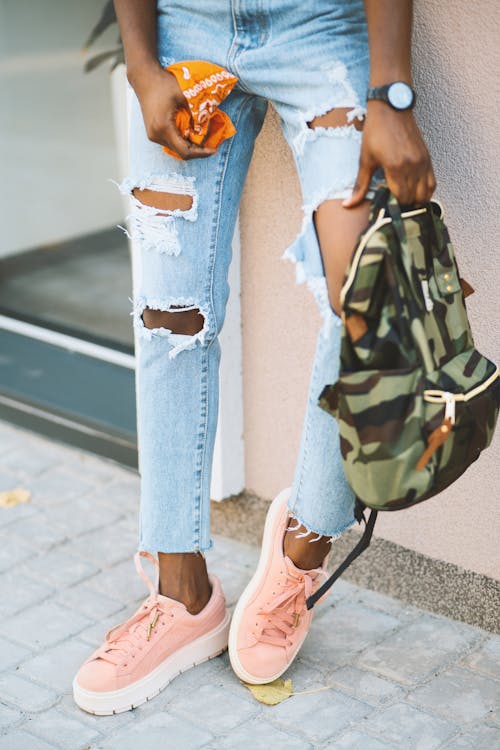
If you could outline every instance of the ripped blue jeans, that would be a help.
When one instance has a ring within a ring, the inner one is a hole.
[[[139,548],[153,553],[203,551],[210,548],[210,482],[218,408],[219,333],[223,325],[229,289],[227,279],[238,207],[255,140],[261,128],[269,101],[274,105],[295,160],[303,196],[303,224],[299,235],[282,256],[295,263],[297,283],[308,282],[322,315],[300,448],[289,503],[290,513],[312,533],[334,537],[355,523],[353,512],[354,496],[343,474],[336,422],[316,404],[323,385],[337,380],[340,342],[340,320],[330,307],[322,259],[313,220],[314,211],[324,200],[350,195],[357,173],[362,133],[351,122],[363,118],[370,60],[363,0],[319,0],[303,3],[292,0],[209,0],[195,5],[187,0],[158,0],[158,55],[163,66],[178,61],[203,58],[233,71],[240,81],[222,104],[238,131],[220,145],[216,154],[206,159],[176,160],[148,139],[138,101],[132,93],[129,139],[130,173],[119,188],[130,198],[129,228],[134,241],[133,286],[133,319],[136,335],[136,388],[141,492]],[[147,328],[141,316],[146,307],[155,310],[199,309],[203,321],[200,330],[192,335],[177,333],[165,327]],[[164,210],[145,205],[131,193],[134,188],[188,196],[186,209]],[[347,125],[312,129],[307,123],[334,108],[348,108]]]

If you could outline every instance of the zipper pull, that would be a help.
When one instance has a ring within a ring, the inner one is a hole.
[[[445,417],[443,421],[428,437],[427,446],[414,468],[419,471],[423,470],[437,449],[446,442],[452,430],[452,424],[450,419]]]
[[[455,424],[455,399],[453,394],[449,392],[444,392],[443,397],[445,400],[445,411],[444,420],[450,419],[451,426]]]
[[[425,307],[428,312],[432,312],[434,305],[433,300],[430,294],[428,279],[424,278],[421,281],[421,286],[424,299]]]

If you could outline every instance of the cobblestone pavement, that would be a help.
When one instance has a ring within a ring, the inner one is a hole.
[[[74,706],[71,696],[71,680],[80,663],[100,642],[106,630],[129,615],[147,594],[135,571],[132,558],[136,542],[138,476],[112,463],[0,422],[0,491],[20,486],[32,491],[32,502],[0,511],[0,750],[118,750],[199,749],[348,750],[431,750],[435,748],[489,750],[500,747],[500,638],[459,622],[440,617],[339,580],[331,596],[317,610],[311,632],[289,674],[295,691],[312,691],[328,685],[331,689],[294,696],[272,708],[258,703],[232,672],[226,654],[183,674],[152,701],[130,712],[110,717],[93,717]],[[208,553],[211,569],[221,577],[229,603],[233,605],[255,566],[258,549],[218,536],[213,550]]]

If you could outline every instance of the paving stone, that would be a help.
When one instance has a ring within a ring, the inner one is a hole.
[[[346,666],[330,673],[326,678],[327,682],[358,699],[375,706],[380,706],[404,697],[404,692],[401,687],[386,679],[354,666]]]
[[[63,502],[69,502],[91,492],[95,488],[96,479],[90,472],[85,479],[68,470],[63,466],[56,465],[46,471],[40,476],[36,480],[33,484],[33,499],[35,503],[45,506],[50,505],[56,505]]]
[[[4,704],[0,702],[0,731],[5,731],[6,728],[14,724],[20,720],[21,716],[20,712],[8,707]]]
[[[100,507],[96,513],[96,506],[91,497],[85,496],[74,500],[65,502],[57,505],[49,510],[46,508],[43,509],[47,519],[50,519],[50,523],[56,525],[68,535],[75,537],[86,532],[90,531],[115,522],[119,519],[120,513],[107,508]]]
[[[250,691],[239,679],[235,674],[230,665],[227,650],[225,653],[217,657],[206,664],[207,668],[202,675],[198,678],[198,670],[202,669],[203,665],[198,666],[179,676],[176,680],[176,688],[179,681],[179,689],[185,693],[189,693],[197,689],[200,684],[209,684],[224,690],[229,694],[234,694],[254,709],[256,705],[255,699]]]
[[[0,694],[4,700],[25,712],[35,712],[50,708],[58,699],[58,695],[51,690],[36,684],[13,673],[5,673],[0,676]]]
[[[41,515],[38,508],[33,505],[32,502],[28,502],[6,508],[0,508],[0,528],[5,529],[11,524],[17,521],[21,521],[31,517],[35,518]],[[10,490],[19,487],[26,489],[30,489],[25,483],[17,481],[5,483],[7,484],[0,487],[0,491]]]
[[[129,472],[125,468],[120,466],[112,461],[81,450],[73,450],[65,464],[65,468],[70,472],[81,477],[85,480],[92,476],[92,482],[96,484],[104,484],[110,482],[119,477],[127,476]]]
[[[20,477],[13,473],[5,471],[0,463],[0,492],[6,491],[14,488],[19,483],[22,481]]]
[[[131,603],[127,607],[123,608],[112,615],[102,620],[99,620],[88,628],[79,633],[79,639],[84,641],[96,649],[103,641],[105,635],[108,630],[131,617],[138,608],[135,603]]]
[[[185,694],[175,698],[169,703],[169,710],[182,716],[207,729],[214,734],[223,734],[232,730],[244,721],[250,719],[260,711],[260,705],[256,702],[254,706],[239,697],[213,685],[209,684],[201,686],[187,695]],[[214,710],[214,706],[223,706],[223,710]]]
[[[40,682],[61,693],[70,693],[73,679],[84,659],[90,655],[88,645],[78,640],[74,639],[65,641],[41,653],[26,661],[19,669],[18,674],[26,676]]]
[[[145,584],[137,574],[133,560],[130,559],[102,571],[88,580],[87,585],[120,601],[127,602],[136,601],[141,598],[145,599],[149,592]],[[153,574],[148,566],[147,575],[151,578]],[[143,566],[146,570],[147,563]]]
[[[63,695],[57,707],[63,715],[76,720],[91,728],[94,732],[104,737],[122,730],[127,726],[136,722],[138,718],[137,710],[125,712],[108,716],[97,716],[89,713],[81,709],[75,704],[72,694],[68,693]],[[92,745],[91,750],[96,750],[96,746]]]
[[[245,567],[241,566],[229,566],[223,561],[218,561],[208,568],[220,579],[223,591],[226,598],[226,603],[228,607],[234,606],[238,600],[247,584],[250,580],[255,570],[252,566]]]
[[[415,619],[421,615],[422,611],[414,606],[400,601],[394,598],[384,594],[366,589],[362,589],[352,586],[355,592],[353,596],[354,600],[372,608],[383,611],[396,617],[403,622],[408,622]]]
[[[36,557],[21,566],[18,570],[23,575],[30,576],[35,580],[40,580],[57,588],[76,584],[96,574],[99,570],[95,565],[69,554],[64,545],[41,555]]]
[[[123,609],[123,602],[114,599],[108,595],[103,594],[89,587],[85,582],[72,587],[67,588],[56,596],[53,601],[73,611],[81,613],[90,620],[99,622]]]
[[[5,422],[0,422],[0,443],[2,446],[2,457],[15,450],[17,450],[25,445],[27,437],[29,433],[15,428]]]
[[[355,730],[350,730],[338,738],[333,739],[328,744],[329,750],[401,750],[401,748],[397,748],[394,744],[390,743],[385,740],[370,736],[362,732]]]
[[[46,598],[53,593],[54,589],[35,579],[19,574],[17,571],[11,570],[4,573],[0,576],[0,616],[2,620],[7,617],[13,615],[21,610],[38,603]]]
[[[408,695],[408,700],[419,705],[433,710],[454,719],[458,723],[474,721],[484,717],[497,706],[500,705],[500,683],[465,669],[452,668],[430,679],[426,684],[416,688]]]
[[[27,543],[33,552],[47,551],[56,546],[63,543],[68,537],[66,532],[62,529],[47,522],[44,516],[39,514],[39,515],[13,523],[8,527],[8,534],[20,540],[25,544]]]
[[[461,663],[469,668],[495,678],[500,679],[500,637],[496,636],[492,636],[478,649],[469,654]]]
[[[210,733],[192,725],[183,718],[177,717],[166,713],[162,713],[147,718],[128,727],[126,731],[115,734],[112,738],[97,745],[95,750],[135,750],[139,747],[143,750],[155,750],[166,745],[166,739],[171,737],[174,741],[175,750],[196,750],[208,744],[212,737]]]
[[[260,556],[260,549],[251,545],[242,543],[236,540],[214,534],[212,538],[214,543],[213,548],[206,553],[207,562],[224,559],[229,564],[233,564],[238,565],[239,562],[250,569],[255,570]]]
[[[376,734],[392,742],[402,750],[433,750],[439,747],[457,731],[457,726],[442,718],[428,713],[423,712],[404,703],[397,703],[387,708],[383,711],[372,717],[366,722],[366,727],[370,734]],[[361,732],[365,727],[357,727]]]
[[[446,750],[493,750],[500,747],[500,728],[485,725],[476,727],[468,731],[462,732],[456,737],[452,739],[451,743],[446,745]]]
[[[25,659],[29,657],[32,652],[25,648],[15,644],[1,637],[0,638],[0,671],[20,664]]]
[[[72,717],[66,715],[57,709],[54,708],[36,717],[31,717],[25,726],[27,730],[49,743],[52,743],[63,750],[82,750],[101,738],[101,733]]]
[[[314,663],[319,663],[328,668],[343,665],[351,661],[354,655],[370,644],[380,640],[401,625],[400,621],[391,615],[345,600],[330,610],[329,617],[324,616],[317,620],[314,620],[301,652],[302,657]]]
[[[33,441],[27,438],[26,443],[17,449],[10,452],[2,458],[2,465],[4,469],[24,478],[31,478],[37,476],[47,469],[60,463],[62,458],[61,451],[61,447],[46,441],[37,440]]]
[[[30,734],[20,729],[21,730],[14,730],[3,736],[0,736],[0,750],[54,750],[55,745],[46,743],[44,740],[37,738]]]
[[[133,531],[124,521],[119,521],[96,530],[82,535],[71,542],[71,552],[92,562],[96,562],[102,567],[108,567],[125,560],[131,560],[137,549],[138,537],[137,530]]]
[[[58,605],[50,600],[39,605],[34,606],[28,609],[19,617],[11,618],[0,625],[0,633],[10,639],[35,650],[49,646],[77,633],[90,624],[90,620],[79,613],[73,612]]]
[[[340,601],[355,600],[359,590],[355,585],[341,579],[338,579],[331,588],[326,600],[315,605],[315,621],[324,616],[329,617],[331,616],[331,609],[337,606]]]
[[[120,715],[97,717],[81,710],[72,699],[72,681],[81,664],[102,641],[106,631],[131,616],[149,593],[132,564],[137,541],[140,480],[138,474],[98,457],[7,426],[0,421],[0,438],[11,433],[10,450],[0,456],[0,489],[21,486],[33,491],[33,502],[0,510],[4,563],[14,566],[0,575],[0,681],[0,694],[6,702],[0,705],[0,750],[80,750],[89,745],[94,750],[157,750],[166,743],[178,750],[234,750],[238,748],[285,750],[461,750],[492,750],[500,745],[500,712],[492,709],[499,670],[500,639],[475,628],[440,617],[340,579],[335,584],[327,600],[316,608],[313,627],[299,656],[285,674],[297,693],[333,685],[331,689],[294,696],[274,708],[260,705],[233,672],[226,653],[179,676],[153,700]],[[207,553],[208,568],[220,577],[232,607],[256,569],[260,549],[216,535],[214,548]],[[38,640],[39,653],[26,649]],[[23,464],[19,459],[20,454],[34,456]],[[150,578],[154,571],[145,563]]]
[[[278,724],[287,731],[293,730],[318,743],[323,742],[354,722],[358,722],[373,712],[373,708],[337,690],[331,689],[310,694],[305,694],[293,696],[266,712],[266,718]]]
[[[189,696],[202,687],[209,686],[217,690],[228,690],[226,675],[231,672],[233,682],[239,682],[231,668],[226,669],[226,663],[227,659],[223,661],[223,657],[219,656],[215,658],[189,669],[177,677],[157,696],[151,701],[143,704],[132,712],[142,717],[143,716],[154,714],[165,709],[169,712],[171,703],[183,696],[189,701]]]
[[[252,723],[251,727],[246,726],[242,726],[234,730],[228,735],[218,738],[216,747],[220,750],[235,750],[235,749],[251,747],[251,750],[274,750],[313,750],[313,745],[306,740],[300,738],[296,735],[292,733],[287,733],[263,719],[259,718],[259,720]]]
[[[292,679],[293,688],[295,691],[310,690],[322,688],[332,684],[328,679],[324,670],[318,665],[312,668],[311,664],[303,659],[300,652],[283,677]]]
[[[0,535],[0,573],[18,564],[23,562],[36,554],[37,550],[31,545],[27,544],[5,532]]]
[[[375,671],[391,679],[408,684],[413,684],[425,678],[448,661],[455,659],[471,646],[480,636],[480,631],[465,624],[426,614],[406,625],[396,633],[390,635],[377,645],[369,647],[357,660],[358,665]]]
[[[114,478],[111,482],[93,492],[93,496],[97,502],[102,503],[111,507],[115,510],[128,513],[137,525],[140,500],[140,477],[131,472],[121,478]]]

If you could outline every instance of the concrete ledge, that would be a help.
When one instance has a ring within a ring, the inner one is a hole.
[[[386,540],[374,536],[370,546],[350,567],[343,575],[344,579],[356,584],[394,597],[402,601],[428,610],[496,633],[500,632],[498,613],[498,602],[500,598],[500,582],[452,564],[429,557]],[[243,542],[260,546],[263,527],[269,502],[248,490],[219,502],[212,502],[212,532]],[[330,567],[335,569],[355,545],[360,533],[356,528],[344,533],[335,543],[331,558]]]

